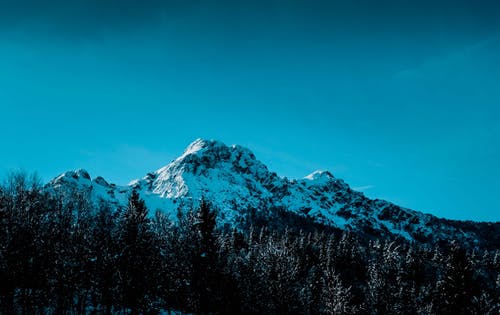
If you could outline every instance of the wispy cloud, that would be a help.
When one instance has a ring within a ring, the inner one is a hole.
[[[365,186],[360,186],[352,187],[353,190],[360,191],[365,191],[371,189],[372,189],[376,186],[372,185],[363,185]]]
[[[482,52],[492,50],[497,50],[500,42],[500,35],[496,35],[479,41],[475,43],[457,50],[452,51],[440,57],[427,60],[416,67],[403,70],[394,75],[394,79],[413,80],[411,79],[432,78],[436,79],[443,78],[448,79],[451,72],[459,71],[466,69],[470,66],[471,61],[476,62],[480,61],[480,56]]]

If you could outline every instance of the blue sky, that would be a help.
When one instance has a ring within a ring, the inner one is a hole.
[[[21,168],[38,173],[45,181],[68,169],[85,168],[94,176],[101,175],[113,182],[126,183],[164,165],[181,153],[190,142],[199,137],[246,145],[272,170],[291,178],[300,178],[317,169],[327,169],[370,197],[383,198],[414,209],[453,219],[500,220],[500,166],[500,77],[500,7],[493,1],[275,1],[120,1],[108,0],[48,1],[20,0],[0,3],[0,130],[3,142],[0,157],[0,172]]]

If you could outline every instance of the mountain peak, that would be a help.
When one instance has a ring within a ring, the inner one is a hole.
[[[182,158],[188,155],[201,153],[209,149],[218,147],[219,148],[227,148],[227,146],[223,143],[219,141],[211,139],[211,140],[204,139],[200,138],[198,138],[190,144],[188,146],[184,151],[180,158]]]
[[[184,151],[182,155],[167,165],[125,186],[110,184],[101,177],[91,178],[87,171],[81,169],[66,172],[57,177],[46,185],[49,189],[67,191],[82,190],[90,194],[93,202],[105,200],[119,208],[127,205],[128,197],[132,189],[137,189],[151,210],[161,209],[174,218],[177,210],[195,205],[198,200],[205,197],[218,208],[222,222],[237,225],[267,216],[272,220],[274,215],[283,211],[322,223],[340,228],[357,230],[372,236],[380,236],[390,234],[409,239],[423,239],[433,237],[433,226],[439,225],[440,221],[429,215],[403,208],[382,200],[373,200],[352,189],[342,180],[333,176],[331,172],[322,170],[315,171],[302,179],[288,179],[268,170],[266,166],[255,157],[251,150],[238,145],[228,146],[219,141],[200,138],[191,143]],[[443,239],[451,236],[456,229],[450,225],[445,232],[441,233]],[[471,239],[475,236],[468,233],[465,237]]]
[[[235,183],[247,183],[253,180],[260,180],[268,175],[268,170],[260,161],[256,160],[255,155],[248,149],[238,145],[228,146],[221,142],[216,140],[209,140],[198,138],[186,148],[181,156],[172,162],[142,179],[152,184],[150,185],[153,192],[169,198],[174,197],[182,197],[188,195],[196,197],[201,196],[217,187],[229,193],[235,187]]]
[[[52,182],[71,181],[77,181],[82,179],[85,180],[89,180],[89,182],[91,178],[89,174],[86,170],[82,169],[76,169],[78,170],[67,171],[61,174],[51,181],[54,181]]]
[[[228,146],[221,141],[213,140],[208,140],[199,138],[193,142],[184,150],[183,154],[170,164],[159,170],[157,172],[167,169],[171,169],[173,165],[177,165],[178,167],[182,167],[186,170],[195,169],[193,170],[209,169],[222,166],[220,164],[229,163],[236,167],[242,167],[244,168],[256,164],[262,164],[256,158],[252,151],[239,145],[234,145]]]
[[[313,181],[323,180],[326,181],[330,180],[335,179],[331,172],[324,170],[317,170],[312,173],[308,175],[305,177],[303,178],[305,179]]]

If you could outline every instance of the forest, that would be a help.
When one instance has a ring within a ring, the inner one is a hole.
[[[148,209],[136,190],[131,193],[126,207],[119,208],[104,201],[93,201],[86,191],[48,191],[35,176],[15,173],[6,177],[0,187],[0,314],[498,314],[500,310],[500,250],[467,246],[453,241],[446,244],[420,243],[388,238],[364,238],[352,232],[342,231],[288,217],[282,211],[268,218],[249,213],[246,227],[240,228],[217,224],[217,207],[202,199],[197,207],[179,208],[176,217],[169,217],[162,210]],[[257,213],[267,213],[257,209]]]

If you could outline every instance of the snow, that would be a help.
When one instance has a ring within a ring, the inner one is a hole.
[[[94,202],[104,199],[119,207],[124,207],[132,189],[137,189],[153,216],[157,209],[165,212],[172,220],[176,219],[177,208],[181,204],[188,208],[197,204],[202,197],[213,203],[218,209],[223,223],[234,223],[249,208],[259,209],[263,207],[282,207],[297,214],[310,217],[317,221],[343,228],[360,227],[368,221],[376,229],[387,230],[391,233],[411,240],[411,235],[402,228],[407,222],[381,216],[382,210],[394,207],[406,218],[418,218],[420,224],[414,228],[426,233],[432,233],[425,225],[430,216],[407,209],[401,208],[382,200],[370,200],[361,193],[353,190],[343,180],[335,178],[329,171],[316,171],[301,179],[289,180],[269,171],[265,165],[257,159],[249,149],[237,145],[227,146],[221,141],[197,139],[186,148],[181,156],[165,166],[123,186],[112,185],[101,177],[96,177],[93,181],[86,170],[67,171],[47,184],[50,189],[76,189],[89,191]]]
[[[198,138],[187,147],[184,152],[179,158],[180,159],[181,159],[188,155],[199,154],[201,153],[208,148],[213,147],[224,147],[225,145],[221,142],[214,140],[207,140],[199,138]]]
[[[303,178],[305,179],[313,181],[317,181],[319,180],[323,181],[332,179],[334,178],[332,174],[328,171],[322,170],[317,170]]]

